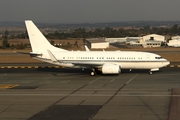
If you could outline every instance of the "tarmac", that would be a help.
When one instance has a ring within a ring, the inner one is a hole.
[[[67,120],[71,119],[76,120],[138,120],[179,120],[180,116],[178,114],[179,110],[180,86],[179,78],[180,76],[180,67],[172,67],[168,66],[168,67],[160,69],[160,71],[156,72],[152,75],[148,75],[148,70],[133,70],[130,72],[125,70],[120,75],[103,75],[89,76],[89,69],[83,72],[79,69],[55,68],[42,68],[40,67],[36,68],[32,67],[32,68],[25,67],[24,69],[19,68],[0,68],[0,119],[5,120],[56,120]],[[24,66],[32,66],[28,64]],[[11,64],[6,66],[12,66]]]

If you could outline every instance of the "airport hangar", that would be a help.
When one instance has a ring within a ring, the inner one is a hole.
[[[117,38],[105,38],[105,41],[108,41],[109,43],[124,42],[127,44],[130,44],[132,46],[141,46],[145,48],[150,47],[159,47],[162,45],[160,44],[166,42],[165,36],[160,35],[156,34],[149,34],[151,35],[147,35],[142,37],[133,37]]]
[[[129,44],[133,46],[143,46],[144,48],[151,47],[160,47],[162,42],[163,43],[166,42],[165,38],[166,37],[161,35],[155,34],[149,34],[151,35],[147,35],[142,37],[132,37],[116,38],[94,38],[86,39],[85,42],[88,47],[92,49],[104,49],[109,48],[109,43],[124,42],[127,44]]]
[[[170,44],[178,47],[180,44],[180,36],[174,36],[167,42]]]
[[[89,39],[86,39],[85,42],[88,47],[92,49],[100,49],[98,48],[103,49],[109,48],[109,42],[107,42],[103,39],[105,38],[93,38]]]

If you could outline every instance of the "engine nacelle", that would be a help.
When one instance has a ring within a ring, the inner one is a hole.
[[[102,74],[119,74],[121,71],[121,69],[119,65],[115,64],[104,64],[102,67]]]

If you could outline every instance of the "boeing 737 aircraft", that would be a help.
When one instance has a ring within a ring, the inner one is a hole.
[[[32,49],[32,52],[30,52],[30,56],[35,59],[36,59],[49,63],[56,65],[67,67],[80,68],[84,69],[85,68],[89,68],[93,70],[90,73],[91,76],[93,76],[98,72],[96,71],[101,71],[103,75],[104,74],[120,74],[122,69],[148,69],[150,74],[154,71],[158,71],[160,67],[161,68],[168,65],[170,62],[158,55],[153,53],[146,52],[124,51],[91,51],[87,49],[86,51],[70,51],[63,49],[55,47],[49,43],[49,42],[31,20],[26,20],[25,22],[27,29]]]

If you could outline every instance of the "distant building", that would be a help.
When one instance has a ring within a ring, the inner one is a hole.
[[[109,42],[106,42],[104,38],[103,39],[99,38],[94,38],[90,39],[86,39],[85,42],[88,47],[92,49],[102,49],[109,48]]]
[[[138,42],[134,41],[130,41],[130,45],[133,46],[142,46],[142,42],[141,44],[138,40]]]
[[[172,39],[174,40],[170,40],[169,43],[167,43],[168,46],[173,47],[180,47],[180,39]]]
[[[165,42],[165,36],[160,35],[156,34],[151,34],[149,35],[143,36],[143,40],[146,41],[156,41]]]
[[[130,45],[133,46],[141,46],[145,48],[159,47],[161,46],[161,42],[160,41],[156,41],[148,40],[144,41],[143,39],[139,39],[139,41],[130,41]]]
[[[175,40],[180,40],[180,36],[172,36],[172,38],[170,39]]]
[[[147,39],[145,42],[144,40],[143,47],[146,48],[159,47],[160,47],[162,42],[160,41],[154,41],[150,40],[148,41]]]
[[[130,44],[130,42],[133,43],[131,42],[137,43],[141,40],[139,39],[142,39],[142,37],[126,37],[126,44]]]
[[[110,43],[122,42],[126,42],[126,38],[105,38],[105,42],[106,41]]]

